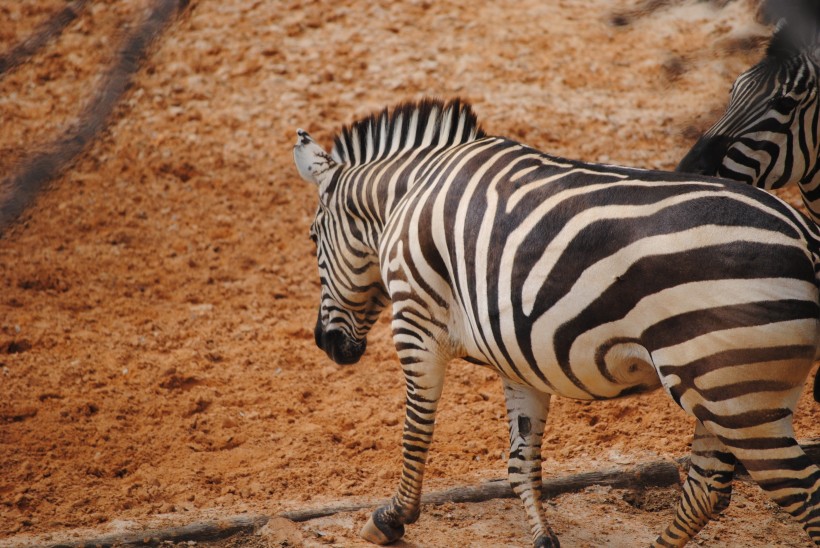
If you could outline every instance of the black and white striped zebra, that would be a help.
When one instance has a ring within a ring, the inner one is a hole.
[[[768,46],[765,57],[757,64],[739,76],[733,85],[729,103],[724,114],[694,145],[675,169],[681,172],[714,175],[743,182],[766,189],[780,188],[790,183],[798,183],[806,207],[815,222],[820,223],[820,80],[820,34],[814,25],[798,25],[783,19],[777,28]]]
[[[769,495],[802,524],[814,542],[820,544],[820,470],[806,456],[793,437],[792,414],[818,349],[818,228],[779,199],[754,187],[719,179],[589,164],[553,157],[513,141],[483,134],[469,104],[426,100],[362,119],[341,130],[330,155],[300,129],[293,156],[301,176],[318,186],[319,206],[309,234],[316,245],[321,282],[321,301],[315,331],[316,342],[336,363],[355,363],[364,352],[367,333],[383,308],[392,301],[392,333],[407,385],[401,481],[392,503],[376,510],[361,532],[365,539],[381,544],[396,540],[419,515],[422,479],[447,363],[457,357],[495,368],[503,380],[510,427],[509,480],[526,507],[535,546],[559,546],[542,513],[540,448],[551,395],[590,400],[615,398],[662,387],[686,412],[697,418],[691,466],[675,520],[655,542],[656,546],[683,545],[728,504],[735,461],[740,460]]]

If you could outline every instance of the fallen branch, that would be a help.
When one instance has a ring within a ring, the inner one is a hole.
[[[634,489],[673,485],[679,483],[679,467],[671,461],[661,460],[624,469],[614,469],[576,474],[543,480],[542,499],[550,498],[565,493],[577,491],[595,485],[603,485],[615,488]],[[426,494],[422,496],[422,504],[432,504],[478,502],[499,498],[516,498],[507,479],[490,481],[474,486],[462,486]],[[280,516],[296,522],[309,520],[327,516],[342,512],[351,512],[386,504],[387,500],[352,503],[338,503],[318,508],[284,512]]]
[[[205,542],[223,539],[242,533],[250,534],[257,531],[272,518],[265,515],[241,515],[214,521],[196,523],[184,526],[107,535],[90,540],[47,544],[52,548],[108,547],[136,545],[158,545],[166,541],[177,542],[197,541]],[[565,493],[579,491],[592,486],[601,485],[619,489],[640,489],[677,485],[680,480],[678,464],[668,460],[660,460],[625,468],[604,470],[543,479],[542,499],[548,499]],[[506,479],[499,479],[472,486],[462,486],[429,493],[422,497],[422,504],[433,504],[479,502],[500,498],[516,498]],[[364,501],[335,503],[317,508],[296,510],[277,515],[294,522],[303,522],[344,512],[352,512],[373,508],[387,503],[387,499],[373,499]],[[820,439],[802,441],[801,446],[815,463],[820,462]],[[745,474],[743,467],[738,465],[737,476]],[[688,458],[678,459],[679,464],[688,465]]]
[[[679,467],[670,461],[660,460],[624,469],[614,469],[576,474],[543,480],[542,499],[548,499],[565,493],[577,491],[595,485],[602,485],[622,489],[639,489],[674,485],[679,483]],[[462,486],[422,495],[422,504],[442,504],[448,502],[479,502],[499,498],[516,498],[507,479],[490,481],[476,486]],[[387,500],[353,503],[338,503],[319,508],[298,510],[283,513],[281,516],[294,521],[305,521],[344,512],[351,512],[386,504]],[[820,465],[820,440],[804,440],[801,446],[814,463]],[[740,480],[748,478],[748,474],[742,465],[738,463],[736,473]],[[687,468],[689,464],[689,456],[676,461]]]
[[[205,542],[223,539],[242,533],[254,533],[270,521],[271,517],[263,515],[240,515],[215,521],[201,522],[178,527],[112,534],[88,540],[51,543],[47,544],[51,548],[109,547],[136,545],[158,545],[166,541],[177,542],[197,541]],[[542,498],[549,498],[564,493],[581,490],[594,485],[604,485],[616,488],[642,488],[671,485],[679,483],[679,467],[671,461],[661,460],[622,469],[612,469],[544,479]],[[493,480],[474,486],[463,486],[429,493],[422,497],[422,504],[478,502],[499,498],[512,498],[516,497],[506,480]],[[296,522],[302,522],[343,512],[351,512],[373,508],[386,503],[386,499],[373,499],[364,501],[335,503],[318,508],[285,512],[277,516]]]
[[[251,533],[259,529],[269,521],[270,517],[262,515],[244,515],[226,518],[218,521],[196,523],[184,526],[150,530],[139,532],[112,534],[84,541],[49,544],[49,548],[79,548],[83,547],[106,548],[117,546],[138,545],[157,545],[167,541],[174,542],[182,542],[193,541],[202,542],[220,540],[242,533]]]

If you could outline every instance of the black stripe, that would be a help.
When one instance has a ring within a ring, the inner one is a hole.
[[[758,363],[780,361],[787,362],[779,367],[805,367],[801,364],[794,365],[787,363],[792,361],[810,359],[814,356],[815,347],[804,345],[779,346],[747,349],[733,349],[716,353],[679,366],[662,366],[658,368],[661,375],[677,375],[680,379],[680,384],[671,389],[672,393],[679,397],[687,389],[695,387],[696,377],[730,366]]]
[[[777,421],[790,416],[792,412],[790,408],[765,409],[750,411],[733,415],[717,415],[704,406],[698,404],[693,406],[692,413],[702,422],[712,422],[723,428],[730,429],[734,429],[747,428]]]
[[[785,448],[796,446],[797,444],[796,439],[785,437],[748,438],[740,439],[733,439],[719,436],[720,441],[726,446],[741,449],[761,450]]]
[[[728,325],[745,326],[762,325],[797,319],[817,318],[820,313],[817,303],[813,302],[793,300],[782,300],[778,301],[762,301],[697,310],[668,317],[649,327],[642,333],[641,338],[651,351],[676,345],[704,334],[724,328]]]
[[[749,381],[726,384],[710,389],[699,388],[698,390],[701,396],[705,399],[712,402],[719,402],[755,393],[786,391],[795,388],[795,384],[784,381],[766,380],[761,380],[757,381]]]
[[[802,471],[814,466],[811,460],[803,454],[799,456],[779,459],[744,459],[743,463],[747,470],[751,472],[756,471],[779,470],[786,471]]]

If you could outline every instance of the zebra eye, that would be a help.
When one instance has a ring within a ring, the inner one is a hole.
[[[797,101],[792,97],[785,95],[772,98],[769,103],[772,108],[780,112],[787,113],[791,111],[794,108]]]

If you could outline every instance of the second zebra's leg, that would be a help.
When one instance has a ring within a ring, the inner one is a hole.
[[[533,543],[536,548],[559,547],[559,541],[548,525],[544,515],[541,500],[542,487],[541,464],[541,444],[550,401],[550,395],[505,379],[503,381],[510,428],[510,454],[508,468],[509,479],[512,489],[523,501],[531,528]]]
[[[432,352],[424,359],[419,358],[417,352],[412,356],[404,356],[399,352],[406,381],[406,413],[402,439],[402,454],[403,460],[402,473],[397,493],[388,504],[375,510],[360,532],[361,537],[370,542],[381,545],[393,542],[404,535],[404,525],[415,522],[419,517],[423,476],[429,447],[432,441],[437,406],[442,392],[447,362],[441,360]]]
[[[699,421],[696,425],[691,455],[691,462],[687,478],[684,484],[674,520],[652,545],[656,547],[683,546],[699,532],[710,520],[718,515],[729,505],[736,459],[730,450]]]

